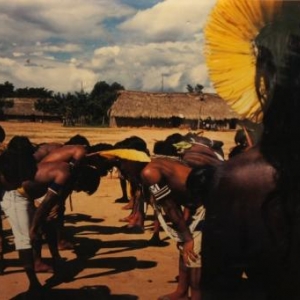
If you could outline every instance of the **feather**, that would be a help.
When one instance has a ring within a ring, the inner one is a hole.
[[[112,150],[106,150],[97,152],[100,156],[107,157],[105,158],[112,159],[117,158],[129,160],[139,162],[149,162],[152,160],[151,159],[145,152],[132,149],[114,149]]]
[[[210,78],[217,92],[237,113],[243,117],[259,123],[262,119],[262,109],[255,90],[255,68],[256,58],[255,39],[263,27],[267,24],[274,21],[282,12],[282,8],[283,0],[218,0],[209,17],[204,29],[205,43],[204,54],[206,61]]]

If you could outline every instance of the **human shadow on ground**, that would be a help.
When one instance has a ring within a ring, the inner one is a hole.
[[[68,261],[62,261],[58,268],[59,272],[57,272],[51,277],[47,281],[46,285],[49,287],[53,287],[65,282],[70,282],[84,278],[92,278],[126,272],[136,269],[154,268],[158,262],[139,260],[135,256],[114,257],[99,257],[105,254],[104,253],[98,254],[99,249],[107,247],[112,248],[118,248],[122,247],[123,251],[129,251],[135,249],[141,249],[147,246],[146,241],[142,240],[134,240],[114,241],[104,242],[98,239],[94,239],[82,237],[75,237],[76,245],[73,252],[76,254],[76,258]],[[87,276],[79,277],[77,276],[85,269],[96,269],[95,273]],[[113,252],[109,252],[106,254],[110,254]]]
[[[52,289],[46,290],[42,296],[33,298],[32,296],[26,293],[21,293],[9,300],[64,300],[68,299],[77,300],[136,300],[140,298],[136,295],[126,294],[111,294],[110,290],[107,286],[101,285],[95,286],[85,286],[79,289]],[[266,295],[264,292],[254,289],[250,287],[245,287],[236,291],[230,291],[224,292],[216,291],[211,291],[203,290],[202,296],[202,300],[218,300],[222,299],[227,300],[227,299],[234,300],[267,300]]]
[[[138,234],[140,235],[144,233],[143,231],[136,231],[129,228],[126,225],[118,227],[116,226],[108,226],[92,224],[85,224],[80,226],[78,223],[83,220],[86,222],[90,222],[91,219],[93,223],[99,222],[97,223],[104,221],[101,219],[94,219],[88,215],[80,214],[78,215],[67,215],[66,218],[65,234],[71,239],[76,236],[87,236],[91,234],[107,235],[120,234]],[[148,245],[143,246],[151,246],[164,247],[169,245],[168,241],[167,243],[168,238],[165,238],[156,243],[150,242],[148,240]],[[76,226],[70,225],[66,223],[77,224]],[[71,222],[67,221],[71,219]],[[144,227],[149,228],[150,227]]]
[[[104,219],[100,218],[93,218],[92,216],[84,214],[78,213],[74,213],[70,214],[66,214],[64,218],[66,223],[75,224],[79,222],[86,222],[95,223],[99,223],[104,221]]]
[[[102,276],[106,276],[130,271],[136,269],[144,269],[156,267],[157,263],[153,261],[139,260],[135,257],[131,256],[127,257],[119,257],[103,258],[87,260],[83,258],[78,258],[64,263],[60,266],[59,271],[51,277],[46,280],[45,287],[51,288],[61,284],[62,283],[73,282],[80,279],[97,278]],[[95,273],[87,275],[77,276],[85,269],[94,269]]]
[[[22,293],[10,299],[11,300],[64,300],[68,299],[77,300],[137,300],[138,298],[137,296],[128,294],[111,294],[110,289],[106,286],[98,285],[100,286],[86,286],[79,289],[48,289],[39,297],[32,298],[32,296],[27,293]]]

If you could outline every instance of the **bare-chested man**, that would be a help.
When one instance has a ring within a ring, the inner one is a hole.
[[[198,213],[203,204],[201,199],[195,197],[196,195],[187,190],[186,186],[192,169],[188,166],[178,160],[167,158],[150,158],[144,153],[126,149],[125,157],[119,152],[110,151],[99,153],[116,160],[115,162],[122,173],[129,180],[139,185],[148,190],[151,194],[151,200],[154,207],[159,210],[161,208],[171,221],[177,234],[176,240],[179,241],[180,254],[179,269],[179,281],[176,291],[170,294],[162,296],[158,299],[171,300],[188,299],[190,289],[192,300],[197,300],[201,299],[200,281],[201,277],[201,267],[200,248],[201,230],[196,225],[194,229],[190,229],[191,220],[185,220],[183,214],[181,207],[188,207],[192,212],[191,217]],[[205,183],[202,182],[203,194],[205,194]],[[206,173],[205,180],[210,177]],[[129,157],[127,153],[134,153]]]

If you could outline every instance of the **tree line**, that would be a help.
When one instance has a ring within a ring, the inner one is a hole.
[[[125,89],[121,84],[115,82],[111,84],[109,84],[104,81],[100,81],[95,84],[91,92],[88,93],[83,90],[72,93],[54,93],[53,91],[42,88],[22,88],[16,89],[12,83],[6,82],[0,85],[0,111],[3,116],[3,109],[15,106],[12,98],[35,98],[34,106],[36,110],[41,112],[59,116],[65,126],[73,126],[77,123],[89,125],[108,125],[108,116],[107,112],[117,98],[118,91]]]
[[[31,98],[35,99],[34,106],[35,110],[45,113],[58,116],[62,121],[65,126],[73,126],[78,123],[82,125],[96,125],[107,126],[109,121],[108,112],[114,102],[117,99],[118,91],[126,89],[122,85],[116,82],[109,84],[104,81],[97,82],[90,93],[88,93],[83,90],[72,93],[56,93],[43,87],[37,88],[28,87],[15,89],[14,85],[7,81],[0,85],[0,117],[4,115],[4,109],[13,107],[14,103],[13,98]],[[194,93],[203,94],[203,86],[198,84],[194,87],[189,84],[186,86],[188,93]]]

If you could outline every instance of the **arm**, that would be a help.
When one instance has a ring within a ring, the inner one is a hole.
[[[34,216],[30,231],[30,235],[33,240],[41,226],[46,220],[48,215],[53,207],[60,201],[64,201],[67,191],[69,191],[67,184],[71,174],[69,171],[69,167],[67,163],[57,164],[51,164],[47,163],[40,166],[41,170],[44,166],[43,172],[38,172],[36,180],[40,180],[44,179],[43,176],[47,176],[48,188],[45,196],[42,202],[37,209]]]
[[[48,190],[42,202],[37,209],[34,215],[30,230],[30,236],[31,240],[35,240],[40,229],[43,223],[46,219],[49,213],[54,206],[59,202],[59,198],[58,194],[48,189]]]
[[[173,224],[183,240],[183,259],[185,263],[185,264],[189,264],[189,260],[195,261],[197,257],[197,256],[194,251],[194,241],[193,236],[187,224],[182,211],[174,201],[169,197],[163,200],[162,200],[160,204],[168,217]]]
[[[196,259],[196,255],[193,250],[194,244],[193,237],[185,220],[181,209],[176,202],[172,193],[170,189],[166,183],[161,183],[165,181],[160,171],[159,167],[154,167],[152,168],[148,165],[141,174],[141,177],[144,185],[148,186],[150,192],[158,205],[162,207],[165,213],[169,218],[174,225],[181,236],[183,240],[183,258],[185,263],[187,264],[189,259],[194,260]],[[176,193],[176,191],[173,192]]]

